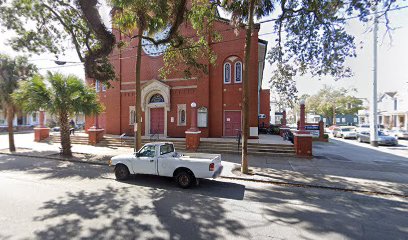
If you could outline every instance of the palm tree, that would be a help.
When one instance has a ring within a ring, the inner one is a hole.
[[[16,150],[14,140],[14,136],[13,121],[16,110],[16,106],[13,101],[11,96],[15,91],[18,87],[18,82],[26,79],[31,76],[37,71],[35,65],[29,64],[26,57],[17,57],[13,59],[6,55],[0,54],[0,108],[2,108],[5,113],[7,120],[9,139],[9,152],[15,152]]]
[[[62,154],[66,156],[72,156],[69,128],[69,117],[77,113],[83,113],[86,115],[96,114],[100,113],[103,109],[102,105],[99,103],[97,95],[94,89],[85,85],[83,81],[74,75],[65,76],[59,73],[54,73],[48,72],[45,79],[40,75],[35,75],[30,81],[22,82],[20,89],[13,94],[14,100],[19,103],[23,110],[30,112],[35,111],[41,108],[58,117],[60,127]]]

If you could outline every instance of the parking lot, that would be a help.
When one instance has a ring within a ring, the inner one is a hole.
[[[330,135],[330,139],[335,141],[339,141],[355,145],[361,147],[366,148],[375,149],[379,151],[396,155],[403,157],[408,157],[408,140],[406,139],[398,139],[398,145],[394,146],[386,146],[372,147],[369,143],[365,143],[359,142],[355,139],[352,138],[350,139],[334,138],[333,135]]]

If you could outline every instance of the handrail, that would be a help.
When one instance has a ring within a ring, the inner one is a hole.
[[[242,130],[236,129],[237,130],[237,134],[236,141],[238,142],[237,145],[238,153],[239,151],[241,142],[242,134]]]
[[[156,139],[157,140],[159,140],[159,133],[158,132],[160,131],[157,130],[155,131],[154,132],[154,133],[150,135],[150,141],[153,141],[154,137],[157,136]]]

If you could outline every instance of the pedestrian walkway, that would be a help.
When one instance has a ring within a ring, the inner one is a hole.
[[[274,183],[278,183],[297,184],[306,186],[327,187],[336,189],[353,190],[375,193],[382,193],[408,196],[408,158],[403,158],[393,155],[369,149],[364,151],[374,160],[370,161],[366,159],[354,158],[350,155],[342,156],[332,152],[339,152],[339,148],[335,148],[337,143],[317,143],[314,148],[315,156],[313,159],[304,159],[293,157],[286,157],[274,158],[262,156],[249,155],[249,166],[252,171],[252,175],[244,175],[239,172],[241,157],[239,154],[222,154],[223,163],[225,167],[222,176],[229,178],[240,178],[248,180],[264,181]],[[59,153],[60,144],[44,143],[37,143],[33,142],[34,134],[18,134],[16,137],[16,144],[19,149],[18,154],[37,157],[49,157]],[[133,152],[132,148],[121,148],[99,147],[88,145],[74,145],[72,149],[73,153],[89,154],[102,157],[98,158],[103,164],[107,164],[106,160],[111,156]],[[0,136],[0,153],[8,153],[6,136]],[[346,146],[341,146],[344,150]],[[357,149],[350,151],[359,151]]]

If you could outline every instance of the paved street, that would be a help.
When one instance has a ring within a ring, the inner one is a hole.
[[[138,176],[126,182],[116,182],[107,167],[50,160],[0,155],[0,189],[3,194],[0,200],[0,239],[128,239],[132,238],[145,239],[406,239],[408,232],[408,202],[406,198],[384,197],[346,192],[308,188],[284,187],[267,184],[240,181],[212,180],[202,181],[201,187],[185,190],[178,189],[170,179],[145,176]]]

